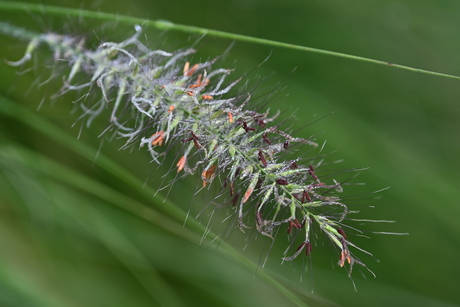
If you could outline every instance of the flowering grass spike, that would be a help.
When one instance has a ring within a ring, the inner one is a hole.
[[[262,113],[251,108],[252,97],[250,93],[231,95],[241,78],[228,82],[232,69],[214,68],[216,59],[200,63],[191,63],[188,59],[196,50],[188,49],[171,52],[160,50],[152,50],[140,41],[141,27],[135,26],[135,35],[122,42],[104,42],[95,50],[87,49],[83,38],[48,33],[39,35],[7,25],[1,25],[11,34],[31,39],[23,58],[9,65],[19,66],[29,61],[40,45],[48,45],[54,53],[54,60],[66,63],[71,69],[64,79],[64,84],[59,94],[63,94],[69,91],[90,91],[94,86],[100,89],[99,99],[88,106],[86,94],[79,102],[88,125],[107,108],[111,108],[110,123],[118,135],[126,139],[126,146],[137,142],[148,149],[153,160],[158,163],[169,152],[174,151],[177,158],[176,169],[178,173],[200,174],[203,187],[207,187],[217,181],[228,189],[240,229],[254,228],[262,235],[273,238],[280,228],[293,238],[283,260],[290,261],[297,257],[304,251],[307,256],[312,252],[313,229],[318,229],[326,235],[339,252],[337,257],[339,266],[349,265],[350,271],[354,264],[365,266],[348,248],[356,247],[346,236],[343,223],[350,212],[339,196],[343,188],[341,183],[331,178],[327,182],[318,176],[316,169],[322,163],[304,162],[316,160],[303,158],[289,158],[301,145],[318,147],[314,140],[295,137],[272,124],[276,116],[270,117],[268,111]],[[87,82],[80,84],[74,81],[77,75],[88,76]]]

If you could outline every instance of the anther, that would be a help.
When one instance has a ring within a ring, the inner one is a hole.
[[[262,151],[259,150],[258,154],[259,160],[260,161],[261,161],[264,167],[267,167],[267,163]]]
[[[243,122],[243,128],[246,132],[247,133],[250,131],[255,131],[256,129],[249,127],[246,122]]]

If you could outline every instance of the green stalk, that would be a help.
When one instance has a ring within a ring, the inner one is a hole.
[[[242,41],[257,44],[315,53],[353,60],[392,67],[419,73],[460,80],[460,76],[426,70],[374,59],[326,50],[287,43],[260,38],[197,27],[172,23],[168,21],[148,20],[123,15],[92,11],[48,5],[34,4],[19,2],[7,2],[0,2],[0,10],[17,12],[20,11],[38,13],[45,13],[51,15],[96,19],[106,21],[115,21],[132,25],[137,24],[141,24],[146,27],[152,27],[161,30],[165,30],[176,31],[193,34],[206,35],[238,41]],[[2,24],[0,31],[5,32]]]

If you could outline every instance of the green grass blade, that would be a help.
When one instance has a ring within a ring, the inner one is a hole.
[[[260,38],[197,27],[172,23],[167,21],[147,20],[139,18],[122,15],[118,15],[96,11],[90,11],[49,5],[33,4],[18,2],[10,2],[0,2],[0,10],[9,11],[27,11],[35,13],[44,13],[53,15],[68,16],[96,19],[106,21],[115,21],[132,25],[136,24],[140,24],[162,30],[180,31],[186,33],[204,35],[223,38],[238,41],[242,41],[257,44],[320,54],[386,66],[392,67],[419,73],[460,80],[460,76],[453,75],[426,70],[369,58],[315,48],[303,46]]]
[[[0,113],[10,116],[38,131],[60,144],[69,148],[91,162],[96,156],[95,164],[111,174],[116,178],[128,186],[132,188],[141,195],[144,195],[146,199],[150,199],[153,194],[156,201],[152,204],[157,206],[162,211],[178,221],[185,221],[186,214],[179,208],[173,204],[169,203],[163,203],[165,197],[149,187],[143,187],[143,182],[134,176],[128,171],[107,157],[97,152],[97,150],[79,141],[75,138],[69,135],[56,126],[40,117],[36,113],[25,108],[18,104],[16,104],[4,97],[0,97]],[[190,227],[202,232],[204,228],[196,223],[190,222]]]

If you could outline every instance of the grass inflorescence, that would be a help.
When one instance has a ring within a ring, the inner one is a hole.
[[[321,177],[317,171],[324,162],[316,156],[308,157],[298,152],[306,147],[314,148],[318,146],[314,139],[297,138],[274,124],[275,115],[252,108],[253,98],[250,92],[234,94],[236,88],[244,78],[232,78],[232,69],[215,68],[218,58],[198,63],[191,63],[187,58],[196,52],[193,48],[174,51],[152,50],[140,40],[142,29],[136,25],[134,35],[121,42],[104,42],[94,49],[86,48],[85,38],[52,33],[36,34],[3,23],[3,31],[30,41],[24,56],[18,61],[8,63],[14,66],[21,66],[29,61],[39,46],[47,45],[53,52],[54,61],[67,65],[69,69],[65,76],[58,76],[64,80],[59,95],[72,91],[81,91],[85,93],[77,102],[88,125],[107,109],[111,109],[110,128],[130,146],[137,143],[148,150],[154,162],[161,163],[163,157],[170,154],[176,157],[175,166],[176,172],[192,174],[200,178],[203,188],[217,183],[229,194],[227,203],[236,213],[237,225],[242,231],[254,227],[260,234],[273,238],[282,229],[292,238],[283,260],[290,261],[304,253],[308,256],[313,248],[313,231],[317,229],[325,234],[340,253],[337,257],[339,266],[349,266],[349,273],[355,263],[366,267],[349,248],[353,247],[362,251],[347,238],[345,221],[351,212],[340,196],[345,184],[329,176]],[[95,100],[89,97],[95,87],[100,91]],[[80,83],[75,81],[79,75],[86,76],[86,82]]]

